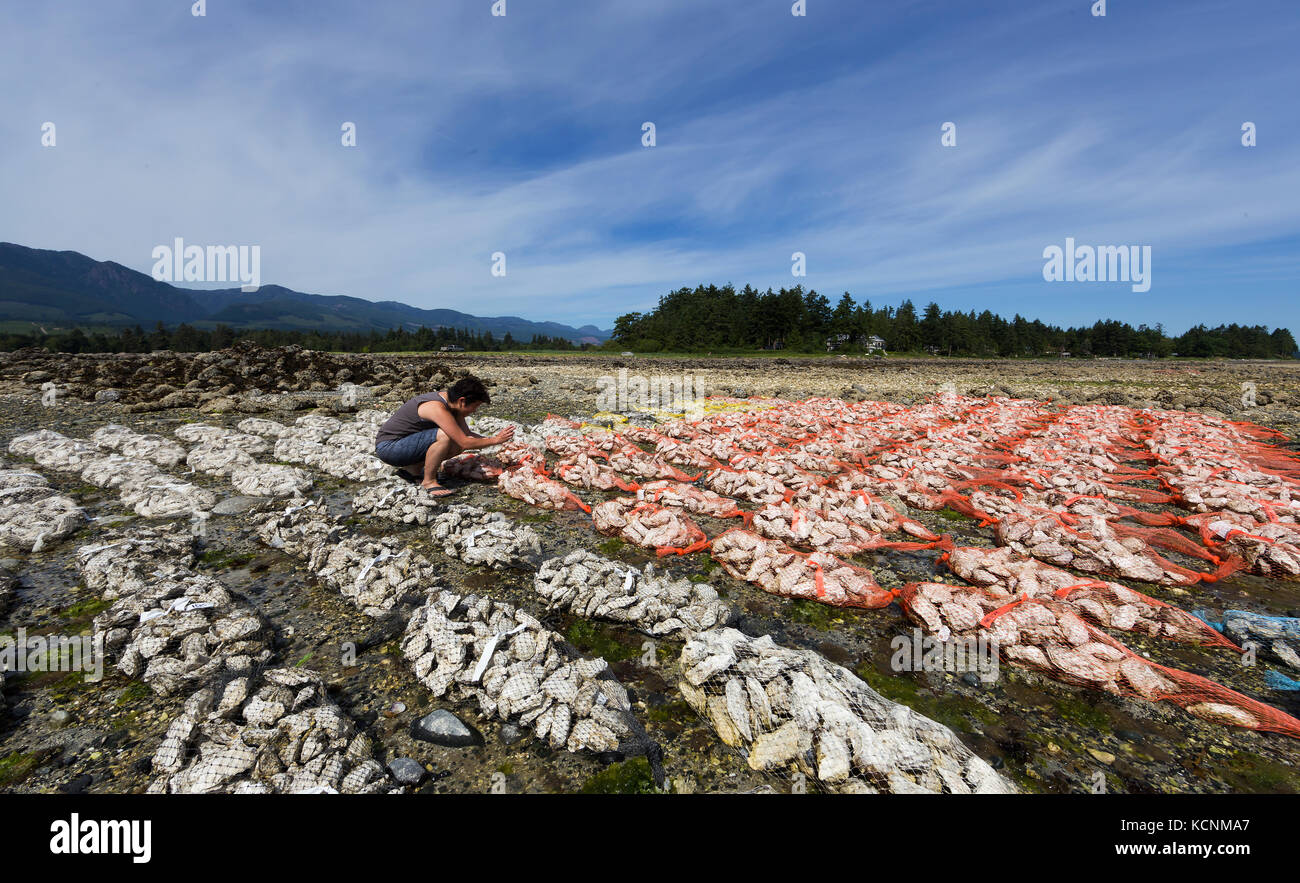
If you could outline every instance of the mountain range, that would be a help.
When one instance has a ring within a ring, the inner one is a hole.
[[[98,261],[77,252],[36,249],[10,243],[0,243],[0,321],[20,321],[59,326],[151,326],[160,321],[171,327],[183,322],[201,329],[223,324],[235,329],[246,328],[341,332],[448,327],[529,341],[536,334],[598,344],[609,338],[611,333],[591,325],[576,328],[561,323],[532,321],[513,316],[481,317],[449,309],[422,309],[394,301],[374,302],[351,296],[307,294],[277,285],[263,285],[257,292],[244,292],[240,288],[205,290],[180,288],[111,261]]]

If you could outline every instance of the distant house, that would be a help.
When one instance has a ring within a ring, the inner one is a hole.
[[[882,338],[873,335],[865,337],[846,333],[837,333],[825,338],[827,352],[832,352],[842,347],[851,345],[862,346],[869,352],[873,350],[883,351],[885,342]]]
[[[465,348],[459,345],[455,345],[453,344],[440,347],[440,352],[464,352]]]

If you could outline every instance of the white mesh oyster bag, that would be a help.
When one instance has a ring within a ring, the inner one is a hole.
[[[373,756],[373,744],[338,706],[329,701],[322,678],[316,672],[298,668],[278,668],[216,682],[200,689],[187,699],[183,713],[173,721],[152,760],[156,778],[148,790],[152,793],[397,793],[402,791]]]
[[[711,586],[658,572],[652,563],[640,571],[585,550],[577,550],[565,556],[549,559],[542,564],[534,580],[534,588],[547,602],[549,607],[567,610],[582,618],[593,618],[626,624],[650,635],[679,637],[727,623],[732,613]]]
[[[750,767],[785,779],[800,773],[829,790],[859,793],[1010,793],[1016,788],[968,749],[950,729],[880,695],[850,672],[809,651],[781,648],[768,636],[756,639],[725,627],[695,634],[686,642],[681,655],[683,678],[680,687],[688,703],[711,724],[725,743],[743,751]]]
[[[557,749],[613,751],[642,732],[634,721],[626,689],[613,678],[604,659],[574,657],[559,636],[530,615],[507,604],[474,595],[461,596],[449,591],[434,591],[410,619],[402,644],[403,654],[413,667],[416,676],[435,696],[477,701],[482,714],[525,727]]]

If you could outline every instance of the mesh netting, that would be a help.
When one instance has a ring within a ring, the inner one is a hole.
[[[598,533],[616,535],[628,542],[641,547],[653,549],[659,554],[685,554],[704,548],[707,544],[706,535],[691,519],[677,509],[634,498],[617,498],[600,504],[592,510],[593,524]]]
[[[679,686],[688,703],[710,723],[724,743],[743,750],[750,768],[787,778],[797,772],[831,790],[849,793],[1010,793],[1016,789],[961,743],[951,730],[879,695],[853,674],[809,651],[778,647],[768,635],[755,639],[729,628],[702,632],[688,639],[681,653],[683,680]]]
[[[1211,722],[1279,733],[1300,739],[1300,721],[1246,696],[1200,676],[1154,663],[1136,654],[1114,638],[1086,622],[1070,605],[1056,600],[1022,597],[1009,602],[980,588],[939,583],[913,583],[903,588],[900,599],[908,616],[932,633],[968,634],[983,631],[1007,662],[1042,672],[1055,680],[1129,697],[1175,703],[1194,716]]]
[[[771,540],[741,529],[731,529],[711,542],[711,555],[733,577],[752,583],[768,593],[785,597],[811,599],[835,606],[869,608],[882,608],[892,603],[895,595],[879,586],[870,570],[841,560],[824,552],[802,553],[777,540]]]
[[[540,540],[532,528],[514,524],[503,513],[487,511],[477,507],[461,504],[450,507],[433,521],[431,532],[434,542],[441,545],[444,553],[472,565],[484,565],[498,569],[506,567],[527,568],[534,566],[541,556]]]

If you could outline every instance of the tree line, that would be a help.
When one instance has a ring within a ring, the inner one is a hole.
[[[1297,353],[1297,343],[1288,329],[1233,324],[1214,328],[1199,325],[1176,337],[1166,335],[1161,324],[1133,326],[1113,320],[1099,321],[1090,327],[1062,328],[1016,315],[1010,321],[989,311],[944,311],[932,302],[919,314],[909,299],[897,307],[873,305],[868,299],[858,304],[847,291],[833,307],[826,296],[798,286],[760,292],[748,285],[738,292],[733,286],[700,285],[693,289],[684,287],[663,296],[654,311],[624,314],[616,319],[613,337],[604,347],[642,352],[732,352],[777,349],[803,353],[826,352],[829,342],[840,352],[870,351],[873,337],[879,338],[888,352],[987,357],[1035,357],[1047,355],[1146,357],[1294,358]]]
[[[362,353],[436,351],[445,346],[459,346],[468,351],[489,352],[531,350],[577,350],[578,346],[565,338],[534,335],[528,342],[516,341],[509,332],[497,339],[490,331],[481,334],[462,329],[421,327],[415,330],[395,329],[384,332],[330,332],[266,329],[233,329],[224,325],[201,329],[182,323],[170,329],[160,322],[147,334],[139,325],[113,330],[84,330],[78,327],[50,332],[9,333],[0,335],[0,351],[11,351],[26,347],[36,347],[63,353],[144,353],[156,351],[205,352],[227,348],[238,340],[249,340],[265,347],[296,345],[313,350]]]

